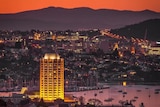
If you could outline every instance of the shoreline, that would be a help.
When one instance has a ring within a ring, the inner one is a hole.
[[[119,85],[123,86],[123,83],[121,82],[110,82],[112,83],[109,82],[107,83],[99,83],[99,86],[88,87],[86,86],[82,87],[78,87],[75,89],[65,90],[65,92],[79,92],[84,91],[97,90],[108,89],[113,86],[115,85]],[[142,85],[146,86],[144,85],[149,86],[160,86],[160,83],[154,82],[146,82],[148,83],[142,82],[136,82],[138,83],[128,82],[126,80],[127,84],[126,86],[130,86],[129,87],[133,85]]]
[[[115,85],[122,85],[123,83],[124,82],[128,83],[126,84],[129,85],[154,85],[152,86],[156,85],[160,85],[160,82],[139,82],[127,81],[111,81],[113,82],[99,83],[102,84]]]

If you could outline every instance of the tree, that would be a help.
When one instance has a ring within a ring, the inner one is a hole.
[[[80,105],[84,105],[84,102],[85,100],[83,96],[80,96],[79,99]]]
[[[55,100],[54,101],[55,106],[57,104],[65,103],[64,102],[64,100],[59,98]]]
[[[7,107],[7,106],[6,102],[2,99],[0,99],[0,107]]]
[[[45,101],[44,103],[43,97],[38,104],[37,107],[47,107]]]
[[[119,52],[117,48],[113,51],[112,56],[112,57],[116,59],[119,58]]]

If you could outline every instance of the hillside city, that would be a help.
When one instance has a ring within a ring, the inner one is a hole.
[[[56,53],[60,55],[64,59],[65,65],[65,90],[66,92],[82,90],[78,87],[91,87],[100,86],[101,83],[120,84],[125,81],[129,84],[159,84],[160,78],[160,46],[158,41],[150,41],[145,39],[135,38],[129,38],[115,34],[114,34],[108,29],[101,30],[97,29],[91,29],[93,30],[71,31],[73,30],[59,31],[41,31],[37,30],[25,31],[0,31],[0,82],[1,91],[14,91],[19,90],[23,87],[33,87],[39,90],[39,80],[40,60],[44,55],[46,53]]]
[[[135,38],[128,38],[111,33],[108,29],[103,30],[93,29],[94,30],[78,31],[73,31],[69,30],[65,31],[40,31],[32,30],[27,32],[17,31],[0,31],[0,67],[0,86],[4,88],[0,89],[2,90],[6,88],[4,87],[12,88],[16,86],[20,87],[25,86],[31,86],[35,85],[38,86],[39,74],[39,59],[44,56],[45,53],[57,53],[61,55],[65,60],[65,80],[68,86],[72,89],[74,89],[78,86],[94,86],[101,82],[107,82],[111,83],[124,81],[128,81],[132,83],[145,83],[156,82],[160,81],[159,77],[160,75],[160,55],[159,44],[156,44],[156,41],[151,41]]]

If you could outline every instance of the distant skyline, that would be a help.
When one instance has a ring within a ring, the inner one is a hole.
[[[138,11],[147,10],[145,9],[151,10],[156,12],[160,12],[160,7],[159,9],[160,1],[158,0],[1,0],[0,3],[0,13],[14,13],[26,11],[30,10],[34,10],[44,8],[53,6],[55,7],[70,8],[87,7],[94,9],[107,9],[124,10]]]

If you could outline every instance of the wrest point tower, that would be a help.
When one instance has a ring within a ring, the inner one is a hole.
[[[57,99],[61,99],[64,100],[64,59],[62,58],[57,54],[48,53],[47,55],[46,53],[44,57],[40,59],[40,98],[44,98],[42,99],[47,102],[52,102]]]

